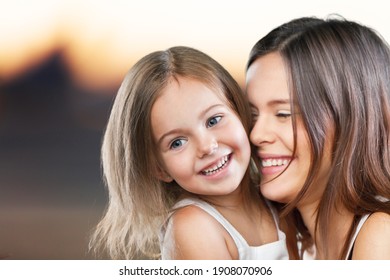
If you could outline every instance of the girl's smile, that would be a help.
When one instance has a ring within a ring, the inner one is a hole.
[[[222,170],[229,165],[232,154],[228,154],[228,155],[222,157],[214,163],[212,164],[207,168],[201,171],[201,174],[211,177],[210,176],[216,177],[213,175],[219,175],[222,171]]]
[[[238,188],[248,168],[250,157],[250,146],[248,137],[242,124],[236,113],[231,109],[220,90],[209,87],[198,81],[189,78],[179,77],[171,80],[156,100],[151,110],[151,121],[153,134],[160,154],[162,171],[169,175],[170,181],[174,180],[183,188],[189,192],[201,195],[228,195]]]

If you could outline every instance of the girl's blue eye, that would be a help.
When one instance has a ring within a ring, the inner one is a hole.
[[[170,145],[170,149],[176,149],[180,147],[185,144],[186,140],[184,139],[177,139],[173,141],[172,141]]]
[[[207,127],[211,127],[217,124],[222,118],[222,116],[217,116],[213,117],[209,119],[208,119],[207,123]]]

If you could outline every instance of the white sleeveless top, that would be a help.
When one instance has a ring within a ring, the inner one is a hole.
[[[250,246],[238,231],[231,225],[229,221],[224,218],[221,213],[216,210],[213,206],[202,200],[194,198],[186,198],[175,204],[174,209],[190,205],[194,205],[200,208],[216,219],[227,231],[234,241],[237,247],[240,260],[288,260],[289,258],[286,243],[286,235],[279,229],[277,216],[271,207],[272,213],[278,233],[278,240],[274,242],[261,245],[262,246]],[[160,238],[161,258],[164,260],[172,259],[172,253],[174,245],[174,241],[172,235],[172,219],[169,218],[167,223],[161,232]]]

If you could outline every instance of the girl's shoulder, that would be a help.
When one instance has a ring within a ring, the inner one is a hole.
[[[226,244],[230,244],[233,242],[230,236],[219,222],[207,212],[195,205],[188,205],[175,210],[171,218],[172,228],[172,232],[176,249],[175,258],[182,259],[228,259],[232,258],[231,251]]]
[[[215,220],[212,216],[207,213],[207,212],[196,205],[192,204],[193,205],[187,205],[179,208],[174,211],[171,218],[175,229],[180,231],[177,233],[179,234],[184,231],[184,232],[188,229],[192,229],[196,230],[200,226],[205,226],[216,227]]]
[[[382,212],[373,212],[367,219],[363,225],[358,235],[354,246],[353,259],[390,259],[390,214]]]

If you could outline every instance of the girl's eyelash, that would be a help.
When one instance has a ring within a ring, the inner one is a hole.
[[[221,115],[217,115],[215,116],[214,116],[208,119],[206,123],[207,128],[208,127],[211,127],[217,124],[221,121],[222,117]],[[213,123],[211,122],[214,121]]]
[[[176,149],[180,147],[184,144],[183,141],[187,141],[185,139],[181,138],[178,138],[174,139],[174,140],[170,142],[169,147],[169,149]]]
[[[183,146],[187,140],[184,138],[174,138],[169,144],[169,149],[174,150],[179,148]],[[222,115],[215,115],[207,119],[206,124],[207,127],[212,127],[216,125],[220,122],[223,117]]]

